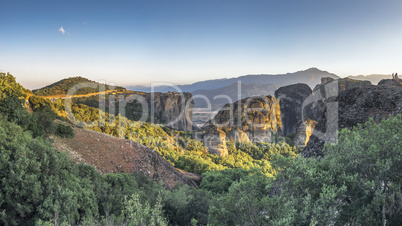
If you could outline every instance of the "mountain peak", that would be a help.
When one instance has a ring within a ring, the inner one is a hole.
[[[315,67],[310,67],[312,68],[309,68],[305,71],[321,71],[323,70],[319,70],[319,69]]]

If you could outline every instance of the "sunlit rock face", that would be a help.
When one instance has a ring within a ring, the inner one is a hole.
[[[226,144],[226,134],[219,128],[215,126],[211,125],[212,126],[205,127],[204,144],[210,154],[214,154],[220,156],[220,157],[224,157],[228,155],[228,152]]]
[[[307,119],[307,120],[300,124],[294,136],[293,141],[294,145],[299,146],[306,146],[309,140],[311,135],[313,134],[315,127],[317,123],[316,121],[309,119]]]
[[[275,97],[269,96],[257,96],[243,99],[231,104],[226,104],[217,114],[214,118],[206,123],[202,128],[204,132],[204,146],[206,142],[206,139],[210,139],[215,136],[215,140],[222,140],[220,142],[210,143],[206,145],[213,152],[217,152],[216,149],[221,150],[219,153],[227,153],[226,144],[222,141],[223,137],[224,139],[236,142],[272,142],[273,138],[273,134],[281,133],[282,125],[279,101]]]
[[[230,130],[227,134],[226,132],[226,137],[227,137],[229,141],[234,142],[240,142],[242,143],[247,142],[251,142],[247,134],[243,131],[237,128],[237,129]]]

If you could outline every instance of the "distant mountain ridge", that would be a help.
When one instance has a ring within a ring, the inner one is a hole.
[[[369,81],[375,85],[377,85],[381,80],[386,79],[390,79],[393,77],[390,75],[377,74],[374,74],[370,75],[364,75],[352,76],[348,76],[348,78],[359,80],[364,80]]]
[[[72,77],[64,79],[42,88],[34,90],[33,91],[34,94],[40,96],[45,96],[64,95],[73,87],[78,84],[83,83],[88,83],[93,84],[97,86],[96,88],[87,87],[80,89],[75,92],[75,94],[87,94],[100,92],[99,86],[103,84],[78,76],[75,77]],[[111,90],[124,91],[127,90],[123,87],[118,86],[114,87],[107,85],[105,85],[105,90]]]
[[[261,96],[274,95],[275,90],[276,90],[281,86],[273,84],[257,84],[233,83],[233,84],[220,88],[212,90],[197,90],[192,92],[194,99],[196,109],[197,108],[204,108],[208,107],[208,103],[202,98],[196,98],[199,96],[204,96],[210,101],[212,109],[218,109],[224,105],[228,103],[232,102],[249,97],[257,96]],[[222,94],[224,96],[218,96]],[[216,97],[216,99],[213,98]]]
[[[283,86],[298,83],[303,83],[307,84],[311,87],[313,87],[321,82],[321,77],[330,77],[336,79],[340,77],[330,72],[320,70],[316,68],[309,68],[309,69],[292,73],[281,74],[271,75],[267,74],[255,75],[246,75],[238,77],[233,78],[217,79],[202,81],[187,85],[177,85],[181,91],[186,92],[193,92],[199,90],[213,90],[232,85],[233,84],[239,82],[247,84],[273,84]],[[137,91],[150,92],[152,88],[141,86],[128,86],[127,89]],[[176,91],[180,90],[174,90],[174,88],[169,86],[158,86],[160,87],[155,87],[155,91],[159,92]]]

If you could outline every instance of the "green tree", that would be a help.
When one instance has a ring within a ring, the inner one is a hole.
[[[363,125],[358,126],[352,130],[345,129],[340,133],[338,145],[329,145],[326,149],[327,154],[326,159],[333,175],[337,175],[337,185],[344,183],[347,187],[347,199],[348,205],[344,206],[340,217],[344,223],[348,223],[356,221],[366,224],[396,224],[402,220],[402,195],[401,191],[402,177],[402,114],[387,120],[383,120],[377,124],[372,118]]]
[[[141,203],[138,194],[136,194],[124,199],[124,209],[123,213],[125,217],[128,226],[129,225],[137,226],[148,225],[153,226],[157,225],[159,226],[163,226],[167,225],[167,221],[164,217],[162,212],[161,195],[158,196],[158,200],[152,208],[148,202]]]

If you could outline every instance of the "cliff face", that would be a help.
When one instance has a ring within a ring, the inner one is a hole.
[[[336,129],[337,130],[344,128],[351,128],[359,123],[363,123],[372,118],[377,121],[386,118],[390,115],[394,116],[398,114],[402,113],[402,83],[390,80],[382,80],[377,86],[371,85],[366,82],[361,84],[353,84],[351,89],[340,90],[339,95],[332,97],[319,100],[323,103],[319,110],[315,109],[313,104],[310,108],[315,112],[318,123],[315,129],[322,133]],[[325,134],[321,136],[312,135],[310,140],[303,151],[302,156],[307,157],[317,156],[319,157],[323,156],[322,149],[324,145],[324,140],[329,141],[332,139],[330,134]],[[328,83],[319,87],[319,90],[326,89]],[[351,87],[351,85],[346,84],[345,87]],[[337,109],[330,106],[337,106]],[[333,114],[334,110],[338,114]]]
[[[282,121],[283,126],[282,129],[284,136],[293,135],[293,141],[296,146],[306,146],[315,129],[321,129],[321,132],[326,132],[319,126],[326,123],[325,115],[332,112],[333,107],[331,104],[336,103],[335,99],[341,92],[358,87],[364,87],[372,85],[369,81],[361,81],[350,79],[340,79],[336,80],[332,78],[321,78],[321,84],[317,85],[312,91],[306,84],[296,84],[279,88],[275,93],[275,97],[280,100],[280,104]],[[329,112],[327,110],[328,106],[330,106]]]
[[[228,104],[223,107],[212,120],[208,121],[202,128],[204,132],[204,145],[215,154],[216,153],[221,156],[227,155],[225,140],[229,140],[237,142],[272,142],[272,137],[273,133],[280,133],[282,128],[281,116],[279,102],[275,97],[269,96],[260,96],[242,99],[232,104]],[[220,140],[220,142],[208,142],[213,136],[215,140]]]
[[[145,96],[152,114],[152,107],[153,110],[155,121],[154,123],[165,124],[175,129],[187,131],[192,131],[192,114],[194,103],[191,93],[183,93],[171,92],[169,93],[150,93]]]
[[[284,136],[291,134],[295,134],[298,130],[300,125],[303,124],[302,113],[302,107],[303,103],[312,93],[311,88],[306,84],[299,83],[293,85],[282,87],[275,91],[275,97],[280,100],[280,108],[282,124],[282,131]]]
[[[191,93],[185,93],[170,92],[166,93],[147,93],[139,94],[143,99],[146,103],[148,115],[147,121],[153,123],[158,124],[162,124],[173,128],[178,130],[191,131],[192,129],[192,115],[194,103]],[[133,114],[134,120],[139,120],[141,117],[144,110],[142,107],[142,103],[138,99],[130,101],[127,104],[128,108],[126,109],[133,111],[126,115]]]

